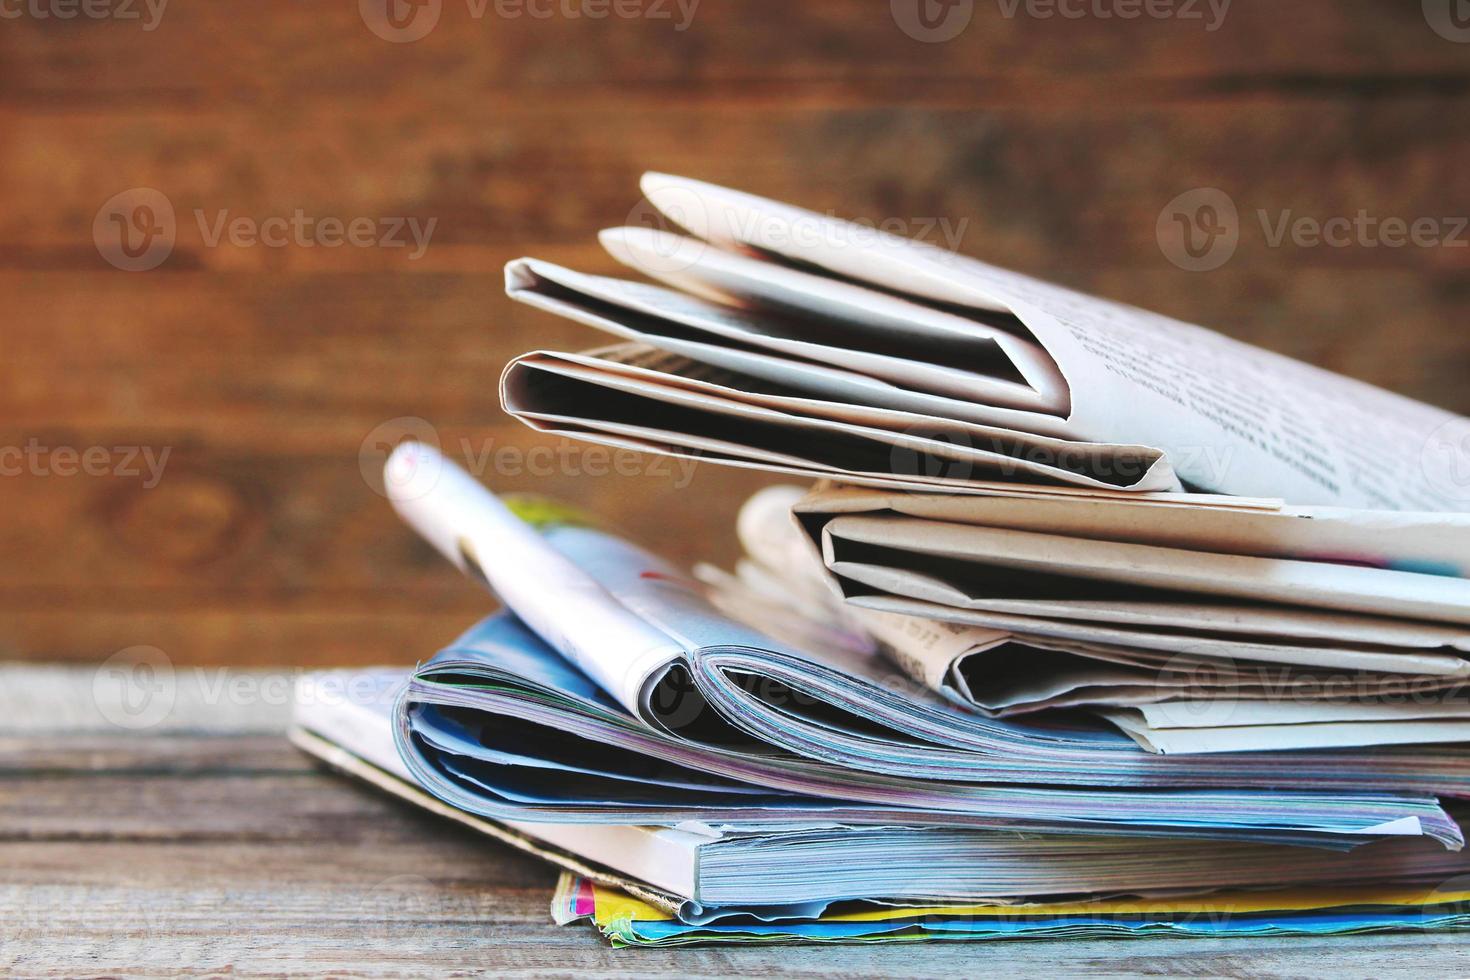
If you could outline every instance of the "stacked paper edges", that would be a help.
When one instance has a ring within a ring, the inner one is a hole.
[[[696,237],[632,228],[602,235],[613,257],[663,286],[592,276],[526,258],[507,267],[510,296],[614,334],[620,344],[579,354],[539,351],[514,360],[501,381],[505,409],[537,430],[616,446],[816,478],[814,489],[774,487],[752,498],[738,521],[746,556],[732,572],[700,565],[694,578],[632,544],[545,507],[518,514],[429,446],[405,443],[389,459],[384,480],[395,508],[437,550],[506,605],[409,675],[317,676],[298,691],[298,742],[340,767],[569,869],[553,907],[560,920],[589,919],[616,944],[901,940],[1103,935],[1280,935],[1464,927],[1469,877],[1453,801],[1470,796],[1470,519],[1466,420],[1156,315],[1070,292],[909,241],[707,184],[651,174],[645,193]]]

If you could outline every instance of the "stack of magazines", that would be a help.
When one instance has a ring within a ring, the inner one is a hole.
[[[759,492],[737,520],[745,557],[732,572],[703,565],[688,573],[565,508],[500,499],[430,446],[406,442],[388,460],[385,482],[396,510],[424,539],[504,606],[415,670],[312,674],[298,688],[296,742],[341,769],[563,867],[552,911],[559,921],[590,921],[614,943],[909,941],[1088,936],[1315,934],[1470,926],[1470,869],[1456,807],[1470,785],[1470,421],[1150,313],[1094,299],[867,228],[690,180],[650,174],[644,194],[688,235],[631,227],[602,234],[613,257],[660,285],[593,276],[526,258],[507,267],[510,296],[611,333],[620,343],[581,353],[537,351],[513,360],[501,381],[505,410],[538,430],[642,451],[801,475],[813,484]]]

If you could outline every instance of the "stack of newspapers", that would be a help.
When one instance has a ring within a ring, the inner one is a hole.
[[[630,227],[602,233],[609,254],[652,283],[589,275],[528,258],[506,268],[510,296],[609,333],[619,342],[582,353],[534,351],[513,360],[500,383],[504,409],[536,430],[591,442],[807,478],[757,493],[736,522],[745,556],[731,572],[703,564],[688,573],[563,506],[497,497],[429,445],[406,442],[389,457],[384,484],[407,524],[504,607],[412,671],[333,672],[305,677],[297,689],[296,742],[340,769],[563,867],[552,910],[559,922],[589,920],[616,945],[1157,935],[1277,935],[1470,928],[1470,869],[1456,807],[1470,786],[1470,421],[1157,315],[1072,292],[858,225],[695,181],[649,174],[642,187],[651,204],[689,234]]]

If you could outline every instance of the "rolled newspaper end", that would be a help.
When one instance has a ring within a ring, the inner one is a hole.
[[[542,639],[599,683],[635,715],[645,714],[645,689],[652,677],[685,652],[666,635],[620,602],[584,570],[562,555],[540,534],[474,478],[426,443],[406,442],[397,447],[385,463],[385,486],[391,503],[402,518],[460,570],[482,582]]]

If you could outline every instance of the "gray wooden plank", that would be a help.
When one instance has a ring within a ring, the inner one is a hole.
[[[7,975],[66,977],[82,975],[398,976],[653,976],[942,977],[993,969],[1018,977],[1171,975],[1293,977],[1413,977],[1470,975],[1470,946],[1453,938],[1403,935],[1348,939],[1038,942],[881,947],[611,950],[586,927],[554,927],[546,914],[555,871],[521,853],[397,803],[307,763],[280,738],[281,710],[265,703],[220,710],[196,684],[179,683],[176,714],[157,726],[131,729],[110,723],[84,669],[7,667],[0,670],[0,968]]]
[[[144,645],[125,649],[99,664],[89,667],[0,663],[0,734],[84,733],[146,737],[184,731],[210,732],[220,734],[283,733],[289,720],[293,682],[304,671],[290,668],[274,671],[176,665],[164,651]]]
[[[315,769],[314,762],[288,743],[279,733],[231,735],[165,733],[136,738],[121,737],[110,733],[59,733],[40,735],[0,734],[0,781],[17,777],[72,775],[225,775],[298,773]]]

